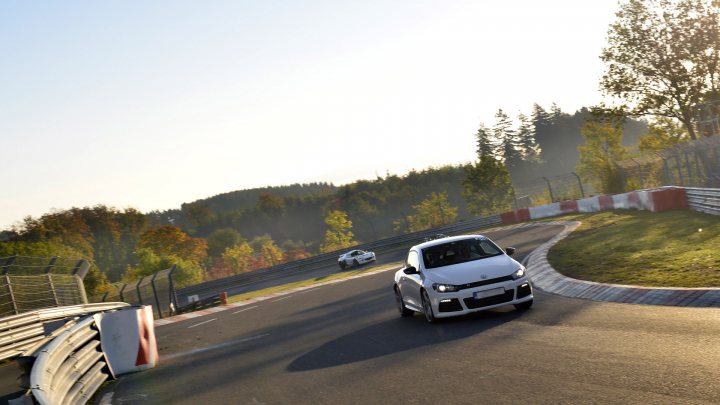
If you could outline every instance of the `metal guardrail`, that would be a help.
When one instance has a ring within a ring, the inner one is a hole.
[[[710,188],[685,188],[688,205],[693,210],[715,215],[720,215],[720,189]]]
[[[296,274],[313,270],[323,266],[336,265],[339,254],[349,250],[356,249],[379,251],[385,251],[399,247],[421,242],[423,238],[440,233],[445,234],[450,234],[470,231],[489,226],[501,224],[501,219],[499,215],[479,218],[432,229],[397,236],[362,244],[296,261],[207,282],[183,288],[176,291],[174,307],[179,308],[189,304],[188,297],[195,295],[201,300],[214,296],[232,289],[263,281],[281,278],[291,274]]]
[[[69,318],[91,313],[105,311],[129,305],[122,302],[113,302],[111,303],[99,303],[49,308],[12,316],[0,319],[0,360],[14,357],[20,355],[46,337],[44,323]]]
[[[30,388],[35,399],[40,405],[52,405],[59,404],[80,405],[86,403],[97,390],[103,382],[110,378],[114,378],[105,360],[104,354],[100,347],[100,335],[96,325],[96,320],[94,316],[88,316],[52,340],[48,345],[41,349],[33,366],[30,376]]]

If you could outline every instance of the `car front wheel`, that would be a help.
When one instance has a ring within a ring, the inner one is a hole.
[[[433,312],[431,302],[428,295],[426,291],[422,290],[422,301],[423,311],[427,321],[430,323],[435,323],[436,319]]]
[[[340,261],[339,264],[339,268],[340,266],[341,270],[345,270],[346,266],[346,263],[344,261]]]
[[[533,300],[529,300],[518,304],[514,304],[515,309],[518,311],[523,311],[528,309],[532,306],[533,302]]]
[[[357,259],[354,259],[353,261],[353,265],[356,266],[360,265],[359,264],[359,263]]]
[[[397,307],[401,316],[403,317],[407,317],[413,315],[413,311],[405,307],[403,299],[401,294],[398,288],[396,286],[395,289],[395,296]]]

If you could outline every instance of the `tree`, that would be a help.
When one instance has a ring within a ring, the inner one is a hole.
[[[242,238],[239,232],[231,228],[222,228],[214,231],[207,237],[208,251],[208,255],[212,257],[218,257],[222,255],[225,250],[229,247],[235,246],[241,242]]]
[[[282,249],[278,247],[274,240],[271,239],[266,241],[261,245],[260,250],[260,255],[264,260],[272,266],[283,263],[284,259],[284,253]]]
[[[429,197],[413,207],[416,213],[408,218],[408,230],[411,232],[434,228],[449,224],[454,222],[457,216],[458,207],[451,207],[449,203],[446,192],[437,193],[433,192]]]
[[[511,168],[517,166],[522,159],[522,156],[520,151],[521,145],[517,133],[513,128],[513,123],[509,116],[501,109],[499,109],[495,116],[496,122],[493,128],[493,136],[495,140],[499,145],[500,156],[504,161],[507,166]]]
[[[168,269],[175,265],[176,270],[173,274],[173,279],[176,287],[180,288],[190,285],[196,284],[202,281],[204,277],[204,272],[198,263],[175,256],[169,255],[159,255],[150,248],[140,248],[135,253],[139,265],[133,267],[129,267],[123,277],[123,281],[127,283],[141,277],[149,276],[157,272]]]
[[[495,147],[491,139],[491,134],[489,129],[485,125],[481,123],[475,135],[476,139],[477,147],[476,153],[477,151],[478,156],[490,156],[495,157],[496,155]]]
[[[535,134],[531,120],[525,114],[518,114],[518,121],[519,123],[517,131],[518,146],[524,161],[531,162],[535,162],[539,160],[539,148],[535,138]]]
[[[601,80],[601,87],[606,94],[616,97],[625,102],[630,115],[651,115],[674,118],[682,122],[691,139],[697,139],[693,125],[695,105],[706,99],[717,99],[720,74],[720,3],[715,0],[630,0],[620,5],[616,22],[610,26],[607,47],[603,49],[601,56],[606,65],[606,70]]]
[[[229,247],[223,252],[222,256],[223,264],[230,269],[233,274],[237,274],[242,272],[246,272],[251,270],[252,257],[254,252],[251,246],[246,242],[242,242],[234,246]]]
[[[152,250],[159,256],[172,256],[177,257],[183,260],[188,260],[199,264],[207,255],[207,243],[204,239],[198,238],[192,238],[179,228],[174,226],[163,226],[158,228],[153,228],[146,231],[141,235],[138,245],[139,248],[148,248]]]
[[[641,152],[658,152],[673,146],[688,139],[689,135],[683,127],[678,125],[671,119],[664,117],[660,117],[648,125],[648,133],[640,137],[639,148]]]
[[[582,134],[585,139],[585,145],[579,147],[580,159],[577,166],[577,170],[581,177],[587,181],[594,184],[597,190],[604,193],[616,193],[624,191],[619,169],[614,162],[627,158],[628,154],[626,148],[622,146],[622,125],[618,122],[609,121],[596,117],[587,121],[581,130]]]
[[[475,164],[469,164],[464,167],[466,176],[462,183],[463,187],[463,195],[468,205],[468,210],[475,215],[488,215],[508,210],[511,208],[513,199],[513,191],[512,184],[509,173],[506,166],[502,162],[498,161],[491,157],[483,156]]]
[[[325,222],[328,227],[325,233],[324,242],[321,247],[321,252],[329,252],[355,245],[357,242],[353,240],[352,223],[347,217],[345,212],[337,210],[333,210],[328,213],[325,219]]]

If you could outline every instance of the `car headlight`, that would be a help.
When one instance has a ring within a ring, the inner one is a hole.
[[[519,279],[525,276],[526,271],[524,267],[520,267],[519,269],[515,271],[512,275],[512,278],[515,280]]]
[[[459,286],[455,285],[443,284],[433,283],[432,287],[436,292],[445,293],[451,292],[455,292],[459,290]]]

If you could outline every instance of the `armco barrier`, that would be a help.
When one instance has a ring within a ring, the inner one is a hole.
[[[149,305],[140,307],[124,307],[117,310],[89,315],[77,321],[70,321],[55,338],[19,359],[23,361],[21,365],[23,369],[30,368],[29,375],[28,392],[40,405],[85,404],[105,380],[127,373],[144,370],[155,366],[158,359],[157,346],[154,333],[153,310]],[[25,396],[12,401],[18,403],[29,403],[29,397]],[[21,387],[25,385],[21,376]]]
[[[98,314],[87,317],[49,343],[38,355],[31,372],[30,381],[32,395],[39,404],[43,405],[66,404],[84,404],[100,386],[106,380],[113,377],[108,369],[101,347],[100,335],[96,325]]]
[[[48,333],[45,326],[50,322],[91,313],[105,311],[129,305],[121,302],[112,302],[110,303],[101,303],[56,307],[33,311],[0,319],[0,359],[6,359],[20,355],[26,350],[45,338]]]
[[[199,301],[236,288],[262,281],[281,278],[291,274],[296,274],[330,265],[336,265],[338,256],[348,250],[357,249],[377,251],[385,251],[399,247],[420,242],[425,238],[439,233],[444,234],[452,234],[470,231],[485,227],[497,225],[502,223],[500,214],[488,217],[478,218],[428,230],[397,236],[359,245],[336,251],[315,256],[305,259],[216,280],[210,281],[180,289],[176,291],[176,309],[191,304],[187,297],[196,296]]]
[[[720,215],[720,189],[692,188],[686,188],[685,190],[687,198],[687,204],[689,208],[697,211],[715,215]]]

